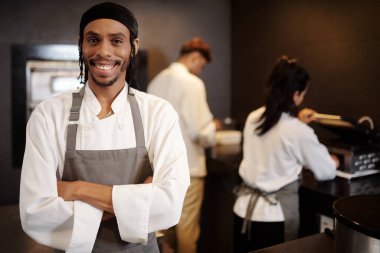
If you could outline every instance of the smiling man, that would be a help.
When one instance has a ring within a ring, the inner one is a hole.
[[[108,2],[93,6],[83,14],[80,24],[79,55],[80,77],[85,86],[78,91],[58,96],[43,102],[34,110],[28,123],[26,137],[26,145],[22,170],[20,190],[20,215],[23,228],[26,233],[38,242],[56,249],[56,252],[95,252],[159,252],[154,232],[175,225],[179,219],[185,194],[189,184],[189,171],[185,145],[182,138],[177,115],[170,104],[161,99],[136,90],[136,56],[139,46],[137,23],[133,14],[123,6]]]

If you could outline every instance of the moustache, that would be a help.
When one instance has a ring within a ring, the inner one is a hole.
[[[96,65],[94,64],[99,61],[110,62],[114,62],[114,65],[121,65],[121,60],[117,60],[111,61],[108,59],[103,58],[99,57],[95,57],[97,58],[92,58],[88,60],[88,63],[92,65]]]

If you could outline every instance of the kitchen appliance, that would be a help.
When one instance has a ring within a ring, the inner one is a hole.
[[[329,152],[333,154],[337,155],[340,161],[340,165],[339,170],[350,173],[355,173],[361,171],[376,170],[380,170],[380,150],[378,146],[372,144],[355,146],[349,144],[335,143],[335,145],[331,144],[328,148]]]
[[[339,199],[334,202],[333,206],[335,217],[335,224],[336,222],[334,237],[334,253],[380,253],[380,194],[375,195],[361,195],[344,197]]]
[[[337,115],[319,114],[314,114],[315,123],[333,133],[334,135],[324,142],[325,143],[330,153],[334,154],[340,159],[340,167],[338,168],[340,171],[352,174],[360,172],[364,175],[366,171],[380,170],[380,148],[379,144],[380,134],[375,128],[371,119],[367,116],[362,117],[357,121],[350,118]]]
[[[27,83],[27,118],[35,107],[41,102],[51,97],[59,94],[77,89],[83,86],[78,80],[79,72],[78,61],[60,61],[38,60],[29,60],[26,65]]]

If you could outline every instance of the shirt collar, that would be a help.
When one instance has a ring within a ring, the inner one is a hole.
[[[88,85],[86,85],[85,88],[85,93],[83,99],[83,101],[90,110],[92,114],[97,115],[99,114],[101,110],[101,106],[95,95]],[[122,108],[125,108],[125,104],[127,103],[127,89],[128,85],[125,83],[124,87],[114,100],[111,106],[113,112],[116,114],[121,111]]]
[[[185,65],[179,62],[173,62],[171,65],[171,67],[176,68],[178,70],[189,72],[189,71]]]

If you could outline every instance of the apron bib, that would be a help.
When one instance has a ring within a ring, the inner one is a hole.
[[[130,101],[136,140],[136,148],[132,148],[119,150],[75,150],[77,130],[80,110],[85,88],[84,86],[79,93],[73,93],[73,98],[67,133],[67,147],[62,178],[63,181],[72,181],[81,180],[101,184],[110,185],[141,184],[147,177],[152,175],[153,171],[150,163],[145,145],[143,128],[141,116],[137,101],[134,94],[127,94]],[[135,253],[139,252],[154,253],[159,252],[155,233],[149,233],[147,245],[143,245],[138,243],[131,243],[123,241],[120,237],[116,218],[101,222],[92,253],[108,253],[112,252],[123,253]]]

